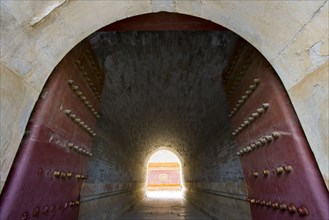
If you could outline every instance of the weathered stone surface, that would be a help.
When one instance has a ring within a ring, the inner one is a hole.
[[[298,111],[302,124],[308,124],[304,128],[306,135],[309,136],[309,142],[317,145],[312,145],[313,152],[317,159],[318,165],[323,174],[323,176],[328,188],[329,188],[329,176],[327,175],[329,167],[328,161],[329,155],[329,144],[328,140],[329,126],[329,115],[328,111],[329,101],[328,97],[329,91],[329,62],[327,62],[311,74],[310,74],[302,81],[293,87],[290,92],[296,99],[293,104]],[[300,107],[305,105],[312,106],[311,108],[318,111],[310,111],[310,109],[303,109]],[[312,133],[314,135],[308,135]]]
[[[143,199],[144,195],[143,191],[139,190],[134,190],[136,191],[119,192],[110,196],[100,197],[97,199],[86,199],[81,201],[80,209],[79,214],[79,220],[88,220],[92,219],[97,220],[102,220],[107,219],[111,220],[117,219],[134,204],[138,202]]]
[[[147,13],[151,13],[152,11],[152,0],[142,0],[138,1],[130,0],[125,0],[125,4],[126,12],[127,17],[129,17],[133,16]]]
[[[282,79],[288,90],[295,85],[307,77],[307,75],[311,73],[329,60],[328,40],[329,31],[328,10],[328,1],[316,11],[309,20],[295,36],[290,44],[285,47],[280,54],[274,61],[273,64],[282,63],[283,65],[277,67],[276,70],[280,73],[289,73]],[[292,61],[289,63],[285,63],[283,62],[288,59]]]
[[[307,2],[275,1],[233,1],[227,4],[227,2],[209,1],[205,0],[203,3],[203,13],[201,16],[223,25],[233,31],[237,33],[253,45],[271,62],[277,57],[281,55],[281,51],[291,43],[290,40],[294,38],[297,33],[301,30],[305,23],[309,22],[313,15],[326,1]],[[278,72],[285,82],[286,81],[284,73]],[[290,62],[289,57],[286,61]]]
[[[173,220],[178,219],[201,220],[210,220],[211,218],[205,214],[196,209],[191,203],[184,199],[177,199],[169,198],[171,199],[155,198],[147,198],[135,206],[125,214],[119,218],[122,220],[126,220],[147,219],[158,219]]]
[[[202,191],[203,190],[198,190],[190,189],[187,195],[187,199],[196,205],[210,216],[215,219],[221,219],[225,220],[236,219],[252,219],[249,204],[244,200],[230,197],[226,195],[222,196],[215,193]]]
[[[15,156],[22,137],[24,133],[27,121],[29,119],[30,113],[38,96],[38,92],[30,85],[17,76],[18,75],[2,65],[0,65],[0,82],[1,106],[0,111],[1,129],[0,161],[0,189],[2,189]],[[12,109],[12,105],[17,106]]]

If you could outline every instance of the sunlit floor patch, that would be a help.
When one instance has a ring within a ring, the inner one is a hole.
[[[198,210],[190,203],[186,199],[182,198],[169,198],[171,199],[163,198],[146,198],[123,215],[119,220],[187,220],[185,219],[192,220],[211,220],[211,218],[206,215]],[[162,191],[161,194],[166,192]]]
[[[148,191],[146,192],[147,198],[175,198],[175,199],[179,198],[183,198],[184,193],[181,189],[181,191]]]

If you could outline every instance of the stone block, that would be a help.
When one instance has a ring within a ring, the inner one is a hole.
[[[329,62],[327,62],[289,90],[289,93],[295,98],[292,100],[306,135],[311,146],[311,148],[317,161],[318,165],[328,188],[329,188],[329,168],[328,164],[329,152],[329,119],[328,112],[329,100],[328,96],[329,92],[329,78],[328,74],[329,70]]]
[[[1,131],[0,154],[0,188],[0,192],[6,179],[24,133],[26,125],[39,93],[29,84],[21,78],[14,72],[2,65],[0,65],[1,78],[0,82],[1,106],[0,110],[1,114]]]

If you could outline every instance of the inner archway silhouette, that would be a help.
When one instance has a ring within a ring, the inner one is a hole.
[[[146,192],[148,197],[161,197],[168,198],[173,197],[177,198],[178,197],[182,197],[183,189],[182,173],[181,162],[177,156],[172,152],[168,150],[159,150],[152,155],[149,160],[147,164],[146,181]]]

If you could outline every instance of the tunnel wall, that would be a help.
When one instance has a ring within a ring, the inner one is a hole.
[[[129,152],[125,152],[124,143],[115,138],[115,132],[107,131],[107,121],[101,119],[97,122],[98,126],[96,130],[98,135],[93,144],[93,156],[88,162],[88,166],[87,173],[89,174],[89,178],[83,187],[81,193],[81,206],[79,214],[79,219],[85,220],[94,219],[116,219],[126,211],[133,205],[140,201],[145,197],[144,193],[145,177],[141,175],[144,164],[129,156]],[[101,108],[107,108],[107,106],[102,105]],[[107,93],[108,89],[103,92]]]
[[[83,187],[81,193],[81,207],[79,211],[79,219],[85,220],[94,219],[116,219],[120,216],[132,206],[143,199],[145,195],[144,188],[145,182],[145,178],[143,170],[145,168],[143,163],[135,157],[127,150],[125,140],[129,137],[122,137],[118,131],[119,127],[111,126],[112,122],[107,120],[107,110],[112,107],[104,101],[109,95],[111,86],[107,74],[106,77],[100,107],[100,111],[102,116],[97,122],[97,126],[96,131],[98,135],[95,138],[93,144],[93,156],[88,162],[87,172],[90,177]]]
[[[215,219],[251,219],[251,216],[249,204],[245,200],[247,194],[247,190],[241,169],[241,165],[239,160],[235,153],[237,146],[235,141],[232,137],[230,130],[232,129],[230,122],[227,122],[221,129],[220,134],[214,142],[207,146],[201,146],[193,153],[188,161],[192,161],[188,170],[185,170],[186,181],[185,185],[187,190],[186,193],[186,198],[193,203],[196,207]],[[226,108],[223,114],[227,113]]]

